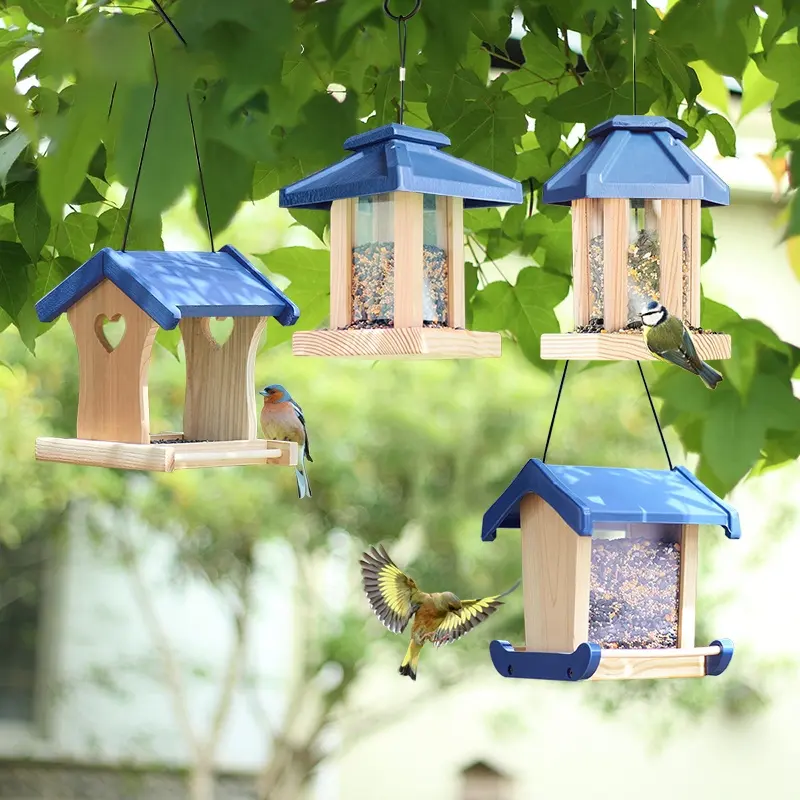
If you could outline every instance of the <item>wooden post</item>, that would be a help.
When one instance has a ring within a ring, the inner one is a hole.
[[[701,251],[701,209],[699,200],[685,200],[683,204],[683,232],[687,239],[687,258],[689,274],[687,288],[687,302],[688,308],[684,311],[684,315],[688,320],[689,324],[695,327],[700,327],[700,306],[701,302],[700,279]]]
[[[393,194],[394,208],[394,328],[413,327],[422,327],[423,267],[423,194],[399,191]]]
[[[681,536],[678,630],[678,648],[693,648],[695,643],[696,607],[696,599],[699,553],[699,525],[683,525]]]
[[[446,198],[447,216],[447,228],[446,245],[448,268],[448,307],[447,326],[454,328],[466,328],[465,316],[466,312],[464,252],[463,198]]]
[[[352,321],[352,265],[355,216],[354,211],[355,199],[334,200],[331,207],[330,246],[330,326],[333,330],[347,327]]]
[[[576,327],[588,324],[591,314],[590,290],[591,284],[589,256],[589,216],[592,200],[582,198],[573,201],[571,206],[572,212],[572,247],[573,299],[574,323]]]
[[[627,273],[629,237],[629,202],[625,199],[603,199],[604,256],[604,296],[603,300],[604,312],[604,328],[608,331],[614,332],[625,327],[628,319]]]
[[[665,199],[661,201],[661,216],[658,228],[660,255],[660,300],[670,313],[679,319],[683,319],[683,275],[682,271],[683,231],[683,200]]]
[[[578,536],[563,520],[556,511],[537,495],[529,494],[522,499],[520,508],[522,541],[522,562],[526,650],[537,652],[572,652],[580,644],[588,640],[591,551],[591,537]]]
[[[149,444],[148,371],[152,348],[158,326],[153,320],[111,282],[106,279],[68,310],[67,315],[74,334],[79,356],[79,399],[77,421],[77,435],[79,439],[145,444]],[[112,349],[103,333],[102,325],[105,319],[115,321],[124,318],[125,332],[117,347]]]
[[[184,413],[184,435],[186,439],[217,441],[250,440],[257,438],[255,360],[259,339],[266,323],[266,317],[241,317],[235,319],[231,335],[223,345],[217,344],[210,332],[208,318],[189,318],[181,320],[180,325],[185,347],[186,367],[186,397]]]

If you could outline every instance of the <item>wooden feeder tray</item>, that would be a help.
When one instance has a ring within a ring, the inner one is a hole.
[[[229,441],[185,442],[182,433],[161,433],[151,435],[151,444],[42,437],[36,439],[35,453],[37,460],[121,469],[172,472],[176,470],[207,467],[261,465],[294,466],[298,464],[298,449],[295,443],[260,439]]]
[[[655,356],[649,351],[640,332],[634,331],[630,333],[609,332],[601,333],[583,333],[545,334],[541,335],[540,355],[543,360],[656,360]],[[718,333],[692,333],[691,336],[698,355],[704,361],[729,359],[731,355],[731,339],[728,334]]]
[[[372,359],[416,357],[426,359],[475,358],[501,357],[501,338],[498,333],[469,331],[461,329],[420,327],[416,328],[383,328],[348,330],[321,330],[296,332],[293,336],[292,353],[297,356],[340,357]]]

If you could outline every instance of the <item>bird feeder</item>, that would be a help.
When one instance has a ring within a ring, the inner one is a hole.
[[[35,455],[39,460],[128,469],[165,471],[197,467],[261,464],[295,466],[298,456],[296,443],[257,440],[255,360],[259,339],[269,316],[284,325],[293,325],[299,315],[297,307],[234,248],[226,245],[220,252],[120,252],[105,247],[39,301],[35,307],[41,322],[50,322],[66,311],[75,338],[79,357],[79,396],[76,438],[38,438]],[[150,434],[148,376],[151,351],[158,327],[171,331],[179,325],[185,349],[186,385],[183,432]],[[215,338],[210,324],[213,319],[232,318],[233,324],[227,340]],[[124,333],[117,342],[108,329],[111,324],[124,325]]]
[[[331,210],[330,330],[298,331],[293,335],[293,353],[302,356],[386,358],[396,357],[455,358],[497,357],[502,353],[499,333],[465,331],[465,306],[463,209],[522,203],[521,183],[441,151],[451,143],[444,134],[398,124],[389,124],[349,138],[343,146],[354,154],[335,164],[280,190],[280,206],[290,208],[327,209]]]
[[[542,190],[544,203],[572,206],[573,266],[573,298],[575,333],[542,335],[540,356],[544,359],[646,360],[654,358],[643,341],[639,314],[651,300],[660,301],[672,315],[681,319],[690,331],[699,357],[704,360],[730,358],[730,336],[700,329],[700,302],[701,206],[729,205],[729,187],[682,142],[687,133],[675,123],[658,116],[616,116],[588,131],[589,140],[583,150],[549,179]]]
[[[720,638],[706,647],[695,647],[695,626],[699,525],[721,526],[729,539],[741,537],[737,512],[713,494],[687,470],[679,466],[669,471],[547,465],[533,458],[484,516],[482,540],[493,541],[499,528],[520,528],[522,537],[522,565],[526,646],[517,648],[507,642],[495,641],[489,646],[493,664],[502,676],[569,681],[641,678],[697,677],[722,674],[733,656],[733,642]]]

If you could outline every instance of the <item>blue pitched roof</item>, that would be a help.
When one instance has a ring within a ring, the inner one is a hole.
[[[400,191],[414,192],[463,198],[465,207],[501,206],[521,203],[523,199],[522,187],[519,182],[445,153],[441,149],[451,144],[449,138],[441,133],[398,124],[389,124],[346,139],[343,147],[355,153],[343,160],[281,189],[279,197],[281,207],[328,208],[333,200]]]
[[[233,246],[227,245],[217,252],[116,251],[108,247],[101,250],[36,303],[37,314],[41,322],[51,322],[73,305],[106,278],[113,283],[164,329],[175,329],[181,318],[217,316],[224,317],[273,316],[283,325],[293,325],[299,317],[299,309],[287,296],[253,266]]]
[[[482,540],[489,541],[495,540],[497,528],[520,528],[520,501],[526,494],[536,494],[549,504],[578,535],[591,536],[595,523],[656,523],[721,525],[729,538],[738,539],[741,533],[737,511],[717,497],[686,469],[679,466],[670,471],[641,469],[547,465],[533,458],[523,468],[509,486],[485,514],[483,519]]]
[[[729,187],[682,142],[687,134],[681,127],[663,117],[649,116],[618,115],[592,128],[588,133],[589,140],[581,152],[554,174],[543,186],[543,201],[550,204],[568,204],[575,199],[589,198],[699,199],[704,206],[727,205],[731,202]]]

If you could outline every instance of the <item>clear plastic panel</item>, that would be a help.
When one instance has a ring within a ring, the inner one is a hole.
[[[394,323],[394,203],[391,193],[372,196],[359,197],[356,202],[352,260],[352,326],[357,327],[391,327]]]
[[[604,263],[603,208],[602,200],[590,200],[588,210],[589,269],[589,326],[597,326],[602,322],[604,314],[604,297],[603,293]]]
[[[661,200],[631,199],[631,203],[627,266],[628,324],[640,322],[639,315],[650,301],[660,299],[660,257],[659,220],[661,212]]]
[[[423,199],[423,297],[422,302],[423,324],[430,326],[444,326],[448,324],[448,265],[447,242],[447,197],[424,194]]]
[[[680,567],[680,525],[632,524],[625,526],[595,526],[592,543],[589,624],[589,641],[605,648],[642,649],[677,647]]]

